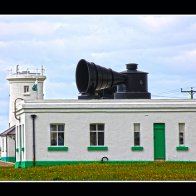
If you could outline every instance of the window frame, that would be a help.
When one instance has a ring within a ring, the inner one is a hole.
[[[50,126],[50,146],[53,147],[61,147],[65,146],[65,123],[51,123]],[[59,133],[60,133],[62,134],[63,132],[63,138],[62,136],[63,140],[62,145],[59,145]],[[55,136],[52,136],[52,133],[55,133],[56,137],[56,144],[52,144],[52,138]],[[56,127],[55,130],[51,130],[51,127],[54,126]],[[59,130],[59,126],[63,126],[63,130]]]
[[[29,93],[29,91],[30,93],[29,88],[30,90],[29,85],[24,85],[24,93]]]
[[[178,123],[178,132],[179,146],[184,146],[185,144],[185,123]]]
[[[90,146],[95,147],[100,146],[104,146],[105,144],[105,124],[103,123],[90,123],[89,126],[90,132]],[[91,136],[93,132],[94,134],[95,132],[95,142],[93,145],[92,137],[94,136]],[[95,126],[95,129],[91,129],[91,126]],[[103,126],[103,129],[99,128],[99,126]],[[100,139],[101,134],[103,134],[101,138]],[[104,140],[102,141],[99,140]]]
[[[134,135],[134,146],[141,146],[141,128],[140,123],[133,123]],[[137,124],[138,127],[136,127]],[[137,134],[139,135],[136,135]]]

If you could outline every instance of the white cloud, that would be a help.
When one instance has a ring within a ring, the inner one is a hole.
[[[35,22],[30,22],[32,23],[24,22],[14,22],[8,23],[4,22],[0,22],[0,27],[1,31],[0,32],[0,36],[5,35],[18,35],[22,33],[22,34],[29,33],[36,35],[40,35],[49,34],[53,33],[56,29],[58,29],[61,24],[62,23],[54,23],[43,21],[37,21]]]
[[[0,17],[0,88],[1,92],[9,91],[6,79],[7,70],[11,68],[14,70],[16,65],[20,65],[20,70],[32,67],[39,68],[43,65],[46,70],[47,79],[45,83],[45,98],[77,98],[78,92],[75,82],[75,71],[78,61],[82,58],[94,63],[120,72],[125,70],[125,63],[138,63],[138,69],[149,73],[149,89],[154,95],[160,89],[167,90],[188,87],[196,83],[195,77],[196,73],[196,68],[195,64],[196,60],[196,16],[192,15],[188,16],[178,15],[34,15],[6,15]],[[1,99],[9,102],[7,95],[1,93]],[[0,128],[4,125],[5,121],[1,121]],[[8,110],[0,104],[4,111]],[[5,116],[5,112],[1,114]]]
[[[147,28],[151,29],[152,31],[155,30],[161,30],[165,28],[166,27],[170,26],[175,22],[178,17],[179,16],[171,15],[147,15],[145,16],[140,16],[139,18]]]
[[[195,57],[196,59],[196,49],[190,51],[186,51],[185,53],[185,56],[192,58],[194,58],[196,61]]]

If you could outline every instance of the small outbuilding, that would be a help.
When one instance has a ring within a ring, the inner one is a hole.
[[[6,130],[0,134],[1,144],[1,159],[2,161],[11,162],[15,162],[16,151],[15,150],[15,125],[11,127]]]

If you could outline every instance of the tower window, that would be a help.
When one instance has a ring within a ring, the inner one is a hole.
[[[29,91],[29,86],[25,85],[24,88],[24,93],[28,93]]]

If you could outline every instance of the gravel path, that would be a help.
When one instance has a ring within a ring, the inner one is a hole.
[[[9,162],[5,162],[0,160],[0,167],[14,167],[14,164],[16,163]]]

